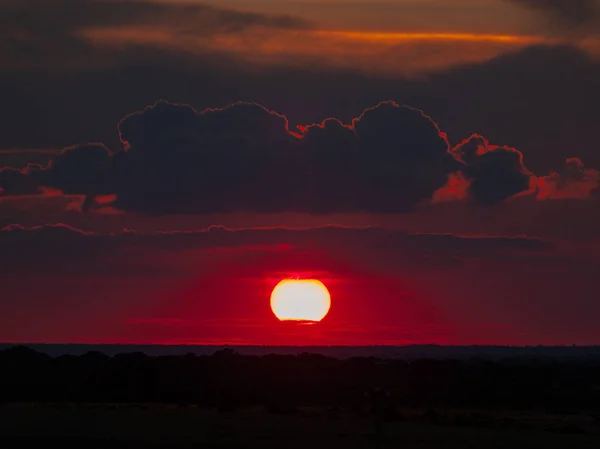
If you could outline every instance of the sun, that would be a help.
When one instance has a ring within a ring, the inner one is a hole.
[[[331,300],[329,292],[327,288],[321,281],[313,279],[284,279],[277,284],[271,295],[270,302],[272,310],[276,317],[282,321],[302,321],[319,322],[328,314],[331,304]]]

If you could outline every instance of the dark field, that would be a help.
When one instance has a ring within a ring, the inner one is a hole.
[[[184,447],[250,448],[392,448],[600,448],[600,364],[597,360],[577,361],[510,359],[495,361],[475,360],[381,360],[373,358],[337,359],[314,355],[241,356],[232,351],[220,351],[211,356],[174,356],[152,357],[137,353],[109,357],[99,353],[53,358],[25,348],[14,348],[0,353],[0,448],[48,446],[94,448]]]
[[[45,447],[55,444],[60,447],[103,448],[189,448],[196,447],[243,448],[424,448],[599,448],[600,439],[589,417],[584,414],[568,415],[553,415],[540,412],[528,413],[500,412],[491,414],[466,410],[439,410],[440,416],[445,420],[464,421],[460,424],[428,423],[427,411],[403,410],[406,420],[384,421],[379,423],[371,416],[359,416],[343,412],[334,413],[325,409],[303,408],[293,415],[283,415],[257,408],[223,412],[190,406],[174,406],[155,404],[132,405],[96,404],[13,404],[0,407],[0,448]],[[589,428],[589,434],[569,434],[580,426]]]

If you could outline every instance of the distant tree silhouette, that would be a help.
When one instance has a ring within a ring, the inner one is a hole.
[[[439,407],[476,407],[482,409],[512,408],[517,409],[543,408],[556,411],[588,410],[595,415],[600,407],[600,361],[595,359],[574,361],[545,359],[514,359],[495,361],[477,360],[380,360],[370,357],[342,360],[313,354],[250,356],[241,355],[230,349],[221,350],[210,356],[183,355],[151,357],[139,352],[119,354],[113,357],[97,352],[89,352],[80,356],[50,357],[22,345],[0,351],[0,401],[99,402],[119,402],[124,403],[155,402],[213,407],[223,412],[233,411],[240,407],[261,406],[271,413],[292,414],[307,406],[324,407],[333,418],[342,411],[377,417],[383,421],[403,419],[400,407],[417,407],[426,411],[421,418],[428,422],[445,422],[449,420],[438,414]],[[455,422],[467,422],[484,426],[488,418],[474,415],[453,418]]]

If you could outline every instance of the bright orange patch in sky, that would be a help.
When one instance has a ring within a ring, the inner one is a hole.
[[[329,292],[325,285],[320,281],[312,279],[284,279],[275,287],[271,295],[270,303],[273,312],[280,321],[308,321],[319,322],[326,316],[329,311],[331,304],[331,300]]]
[[[349,31],[317,31],[319,35],[366,41],[411,41],[422,40],[447,41],[488,42],[499,42],[527,44],[537,42],[544,41],[544,39],[533,36],[505,35],[491,34],[457,33],[442,33],[388,32],[371,32]]]
[[[219,51],[236,54],[241,59],[260,64],[288,64],[304,66],[311,64],[325,64],[369,72],[412,76],[463,64],[480,63],[507,52],[536,43],[550,43],[550,39],[542,36],[502,34],[483,34],[460,32],[414,32],[337,30],[333,29],[281,30],[254,28],[237,33],[232,32],[207,34],[180,33],[176,27],[139,27],[88,28],[82,31],[83,35],[98,45],[113,45],[119,47],[129,44],[154,46],[192,53]]]

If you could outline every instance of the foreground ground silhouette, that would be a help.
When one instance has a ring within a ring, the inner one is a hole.
[[[283,356],[243,356],[227,349],[210,356],[177,356],[151,357],[138,353],[109,356],[98,353],[53,358],[21,346],[0,352],[0,447],[30,447],[55,442],[65,447],[274,447],[396,447],[448,448],[541,447],[600,448],[600,362],[517,359],[498,361],[380,360],[373,358],[335,359],[317,355]]]

